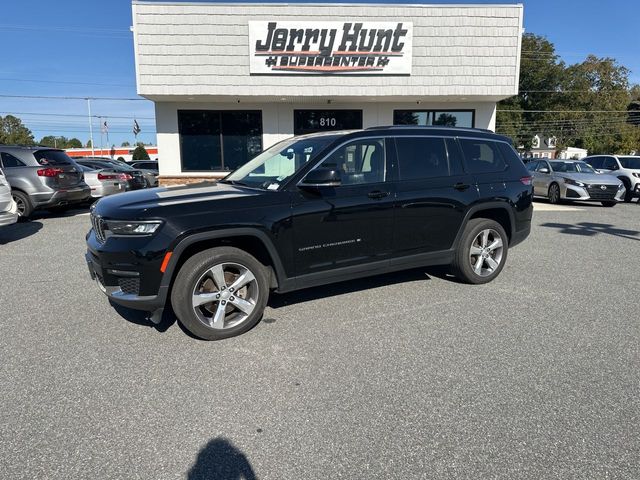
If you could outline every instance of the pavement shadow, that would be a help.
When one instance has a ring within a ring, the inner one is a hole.
[[[197,456],[196,461],[187,474],[187,480],[256,480],[257,478],[250,463],[245,454],[236,447],[228,440],[220,436],[209,441],[205,447],[201,449]]]
[[[109,299],[109,303],[120,316],[125,320],[131,323],[152,328],[162,333],[167,331],[176,321],[176,317],[171,308],[168,307],[164,309],[161,321],[157,324],[155,324],[149,319],[150,313],[139,310],[131,309],[118,304]]]
[[[292,304],[303,303],[314,300],[356,292],[380,287],[390,285],[422,280],[428,280],[432,277],[436,277],[446,279],[451,281],[454,277],[448,275],[446,269],[439,267],[430,267],[426,268],[419,268],[357,279],[319,286],[282,294],[273,293],[270,297],[268,306],[272,308],[278,308]]]
[[[0,228],[0,245],[6,244],[11,242],[18,241],[33,235],[43,228],[43,223],[36,221],[23,221]]]
[[[587,222],[581,222],[576,224],[554,223],[551,222],[540,225],[543,227],[553,228],[558,229],[560,233],[581,236],[591,237],[601,234],[610,235],[631,240],[640,241],[640,231],[627,229],[618,228],[611,224],[607,224]]]

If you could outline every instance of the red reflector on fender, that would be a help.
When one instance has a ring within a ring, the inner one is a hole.
[[[162,263],[160,269],[161,272],[164,273],[168,265],[170,259],[172,255],[172,252],[168,251],[165,255]]]

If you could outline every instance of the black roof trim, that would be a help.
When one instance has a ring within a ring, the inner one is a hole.
[[[364,130],[389,129],[410,129],[443,130],[462,131],[469,132],[469,131],[495,134],[494,132],[488,129],[473,128],[467,127],[458,127],[442,126],[434,125],[430,126],[414,125],[394,125],[390,126],[379,126],[369,127]]]

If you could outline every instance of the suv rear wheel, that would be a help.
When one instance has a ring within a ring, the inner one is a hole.
[[[33,211],[33,206],[28,195],[20,191],[12,190],[12,195],[17,207],[17,212],[20,217],[25,218],[29,217]]]
[[[498,276],[505,264],[508,252],[508,238],[503,227],[493,219],[477,218],[469,221],[465,228],[452,265],[454,273],[462,282],[473,284],[483,284],[491,281]]]
[[[198,253],[187,260],[178,273],[171,294],[171,302],[174,311],[184,327],[197,337],[208,340],[218,340],[238,335],[247,331],[260,321],[270,293],[266,268],[256,259],[245,251],[231,247],[216,247]]]

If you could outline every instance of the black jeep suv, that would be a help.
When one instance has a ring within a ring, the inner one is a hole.
[[[192,334],[205,339],[220,339],[246,332],[260,320],[271,290],[282,292],[420,266],[450,264],[454,273],[463,281],[477,284],[492,281],[504,267],[509,249],[529,236],[532,214],[532,179],[507,138],[484,130],[432,127],[379,127],[358,131],[333,132],[296,137],[274,145],[221,181],[130,192],[101,199],[91,210],[92,228],[87,236],[89,269],[101,290],[117,304],[154,313],[150,318],[157,322],[169,300],[179,320]]]

